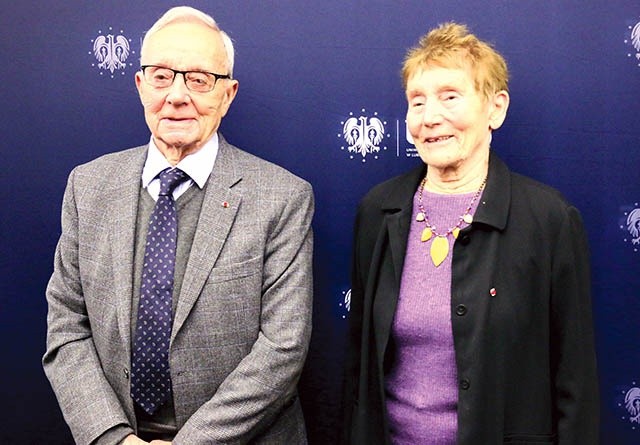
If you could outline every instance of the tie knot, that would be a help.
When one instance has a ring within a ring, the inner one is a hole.
[[[159,176],[160,182],[160,190],[159,195],[165,196],[170,195],[177,186],[189,178],[187,174],[183,171],[177,168],[170,168],[161,172]]]

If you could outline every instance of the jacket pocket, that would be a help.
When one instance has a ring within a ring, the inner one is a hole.
[[[210,275],[206,284],[215,284],[223,282],[235,280],[250,276],[261,271],[262,267],[262,257],[254,257],[243,261],[221,264],[217,264],[211,271]]]

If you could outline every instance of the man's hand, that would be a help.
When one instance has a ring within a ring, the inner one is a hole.
[[[132,434],[128,435],[121,444],[122,445],[149,445],[149,442],[147,442],[143,440]],[[157,442],[159,441],[155,441],[153,442]]]

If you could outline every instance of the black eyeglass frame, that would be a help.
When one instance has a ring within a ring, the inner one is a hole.
[[[173,77],[170,84],[165,87],[157,87],[151,84],[150,85],[155,88],[167,88],[173,85],[174,80],[175,81],[177,74],[182,74],[185,82],[185,86],[191,91],[199,92],[190,88],[187,83],[187,79],[186,75],[189,73],[195,73],[206,74],[214,76],[214,82],[210,90],[201,92],[209,92],[213,91],[218,80],[223,79],[232,79],[231,75],[228,74],[224,75],[211,72],[204,71],[198,70],[189,70],[185,71],[177,70],[164,66],[154,65],[141,65],[140,69],[146,82],[149,83],[145,75],[145,69],[149,68],[153,68],[166,69],[173,72]]]

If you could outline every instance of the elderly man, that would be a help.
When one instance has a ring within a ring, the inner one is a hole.
[[[306,444],[305,428],[296,388],[308,347],[311,325],[312,274],[311,270],[313,197],[310,185],[279,167],[255,157],[227,143],[217,130],[239,88],[232,76],[234,50],[230,39],[207,14],[185,6],[169,10],[146,34],[141,51],[141,69],[134,77],[151,135],[150,144],[109,155],[75,168],[69,178],[62,209],[62,234],[56,250],[54,271],[46,292],[49,305],[47,347],[42,363],[77,444],[218,444]]]

